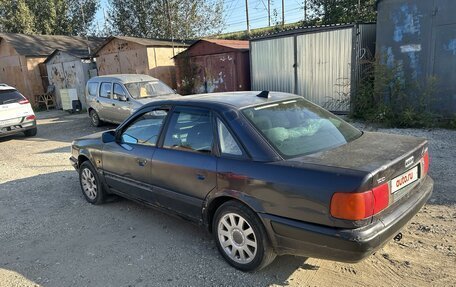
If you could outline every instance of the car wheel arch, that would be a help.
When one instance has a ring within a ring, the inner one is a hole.
[[[257,213],[261,213],[262,211],[261,205],[253,198],[245,195],[244,193],[238,191],[234,191],[230,190],[225,192],[219,193],[214,196],[210,196],[210,194],[206,200],[206,203],[203,211],[204,223],[209,232],[212,233],[212,224],[213,218],[217,209],[226,202],[232,200],[239,202],[250,208],[253,212]]]

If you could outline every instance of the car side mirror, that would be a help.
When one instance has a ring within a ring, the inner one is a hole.
[[[125,102],[129,100],[128,99],[125,95],[118,95],[117,97],[119,101]]]
[[[112,130],[110,131],[104,132],[102,135],[102,142],[104,143],[108,143],[116,141],[116,134],[114,130]]]

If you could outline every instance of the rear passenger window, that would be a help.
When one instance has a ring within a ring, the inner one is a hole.
[[[112,83],[102,83],[100,87],[100,91],[99,96],[105,98],[109,98],[112,93]]]
[[[175,149],[205,153],[212,153],[213,137],[213,130],[209,111],[199,110],[189,110],[187,111],[180,111],[174,112],[170,120],[170,123],[164,141],[164,147],[168,148]]]
[[[94,97],[96,97],[97,93],[98,83],[89,83],[88,86],[88,95]]]
[[[236,156],[242,156],[242,152],[239,146],[236,141],[223,122],[219,119],[217,119],[217,128],[219,139],[220,149],[221,155]]]

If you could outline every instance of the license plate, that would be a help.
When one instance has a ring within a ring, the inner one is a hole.
[[[391,193],[394,193],[399,190],[409,185],[419,179],[418,168],[418,166],[415,166],[415,167],[411,169],[403,174],[395,178],[391,181]]]
[[[10,126],[16,124],[20,123],[19,122],[18,119],[12,119],[8,120],[0,120],[0,126]]]

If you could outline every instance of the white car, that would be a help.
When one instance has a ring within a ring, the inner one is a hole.
[[[36,117],[29,101],[20,93],[14,88],[4,84],[0,84],[0,137],[12,134],[20,133],[24,132],[25,136],[35,136],[37,133]]]

